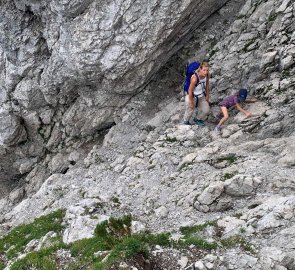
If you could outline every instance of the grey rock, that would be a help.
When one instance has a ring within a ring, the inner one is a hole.
[[[216,182],[205,189],[202,193],[202,194],[197,197],[198,202],[205,205],[209,205],[217,199],[222,193],[224,189],[224,183],[222,182]]]
[[[16,115],[9,113],[8,111],[2,110],[0,113],[0,144],[3,144],[9,146],[13,146],[19,144],[17,143],[25,142],[27,139],[27,134],[20,117]]]

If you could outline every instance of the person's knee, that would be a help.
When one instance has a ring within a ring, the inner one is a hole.
[[[228,115],[224,115],[223,118],[225,121],[228,120],[229,116]]]
[[[200,110],[203,114],[207,116],[208,115],[210,111],[210,107],[208,103],[209,102],[203,102],[199,109],[200,109]]]

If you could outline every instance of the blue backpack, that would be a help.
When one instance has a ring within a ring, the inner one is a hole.
[[[187,65],[186,73],[186,77],[184,82],[184,86],[183,88],[185,93],[188,93],[188,91],[190,84],[191,77],[200,66],[200,63],[198,62],[193,62]]]

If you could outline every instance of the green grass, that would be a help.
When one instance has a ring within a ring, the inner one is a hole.
[[[193,245],[196,247],[201,249],[212,250],[216,249],[218,247],[217,242],[209,242],[205,240],[202,238],[195,236],[190,236],[186,238],[180,244],[180,246],[187,247],[191,245]]]
[[[61,236],[63,229],[62,222],[64,215],[64,211],[60,210],[46,216],[40,217],[30,224],[18,226],[5,237],[1,239],[1,255],[9,259],[15,258],[17,254],[23,251],[28,242],[34,239],[39,239],[50,231],[54,231],[58,234],[57,238],[51,239],[51,245],[38,251],[30,252],[23,258],[18,260],[12,264],[11,270],[26,270],[30,269],[39,270],[56,270],[59,268],[58,261],[56,254],[59,250],[67,250],[71,255],[71,259],[68,263],[66,270],[104,270],[121,262],[128,258],[138,255],[148,258],[150,251],[157,245],[164,247],[172,247],[178,249],[185,249],[192,245],[200,249],[208,250],[238,246],[250,252],[253,251],[251,246],[240,236],[232,237],[221,241],[219,237],[213,241],[206,241],[202,235],[203,231],[209,226],[213,226],[218,231],[216,221],[207,222],[203,224],[187,227],[179,228],[184,237],[176,242],[172,240],[169,232],[154,234],[147,232],[132,234],[131,230],[132,216],[128,215],[121,218],[112,218],[97,225],[92,238],[79,240],[67,245],[62,242]],[[4,269],[5,265],[0,263],[0,270]]]
[[[204,249],[210,250],[218,248],[217,247],[217,243],[215,242],[209,242],[200,237],[199,233],[203,232],[206,227],[211,226],[216,226],[216,221],[210,221],[203,224],[196,225],[192,226],[180,227],[180,232],[184,235],[184,239],[180,242],[180,245],[186,247],[192,245],[192,244],[199,248]]]
[[[30,269],[43,270],[58,270],[58,269],[55,263],[55,259],[53,255],[54,252],[63,247],[63,246],[64,245],[60,244],[52,247],[43,249],[37,252],[33,252],[29,253],[26,257],[17,261],[11,266],[10,270],[26,270]]]
[[[186,236],[187,236],[200,232],[202,232],[206,227],[211,226],[216,226],[216,221],[208,221],[210,222],[205,222],[207,223],[192,226],[188,226],[182,227],[180,228],[180,232]]]
[[[236,247],[238,246],[244,250],[249,252],[253,254],[255,254],[255,251],[251,245],[243,238],[239,235],[235,235],[235,236],[230,237],[226,239],[223,239],[220,241],[222,246],[225,248],[231,248]]]
[[[216,230],[218,230],[217,221],[211,221],[203,224],[187,227],[181,227],[180,231],[185,236],[180,244],[182,246],[189,246],[193,244],[198,248],[209,250],[213,250],[219,248],[228,248],[239,247],[253,254],[255,253],[253,248],[242,236],[238,235],[224,239],[220,239],[216,234],[215,241],[211,241],[209,242],[203,239],[199,234],[203,232],[206,227],[211,226],[215,227]],[[246,229],[241,229],[239,233],[244,233]]]
[[[59,233],[63,230],[63,226],[61,225],[64,215],[64,211],[60,210],[50,213],[49,215],[38,218],[32,223],[18,226],[12,230],[9,234],[0,239],[0,254],[5,254],[8,259],[11,259],[16,257],[18,253],[22,252],[27,244],[34,239],[39,239],[44,236],[50,231],[54,232]]]
[[[97,225],[94,238],[88,239],[84,239],[73,243],[70,249],[72,256],[77,259],[77,263],[70,266],[69,270],[74,269],[83,269],[82,265],[92,265],[89,269],[105,269],[115,263],[118,263],[126,258],[131,257],[137,254],[141,254],[146,257],[147,257],[152,246],[157,245],[166,246],[171,244],[169,233],[153,234],[147,233],[131,234],[131,216],[127,215],[120,219],[112,218]],[[104,258],[93,255],[99,251],[107,251],[108,256]]]

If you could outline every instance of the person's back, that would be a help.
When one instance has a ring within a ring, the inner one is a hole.
[[[222,101],[218,104],[218,105],[222,107],[222,106],[227,108],[228,109],[234,106],[239,102],[238,100],[238,96],[236,95],[232,95],[227,97]]]
[[[232,95],[227,97],[217,105],[221,106],[220,107],[220,111],[217,115],[217,117],[221,119],[220,120],[218,124],[215,128],[215,132],[219,135],[221,131],[221,127],[227,120],[229,118],[228,109],[234,106],[236,106],[237,109],[242,112],[247,116],[245,117],[250,117],[251,113],[243,109],[240,104],[246,100],[247,94],[248,93],[246,89],[240,89],[238,93],[236,95]],[[220,117],[219,116],[223,115],[224,116]]]

